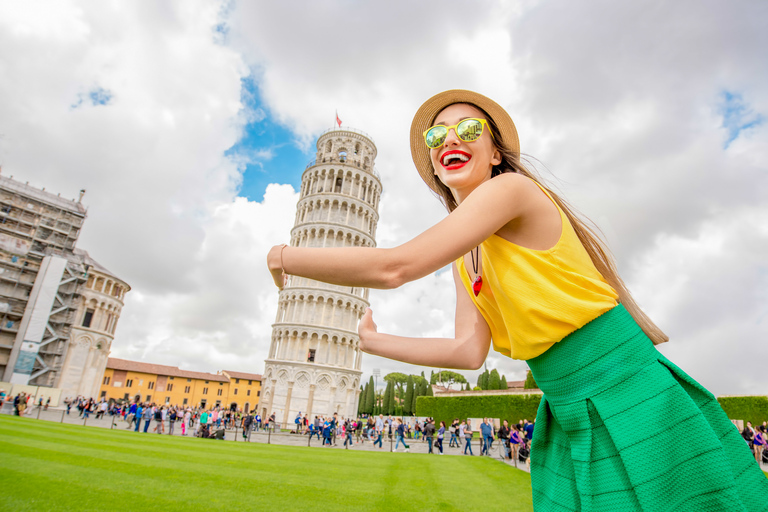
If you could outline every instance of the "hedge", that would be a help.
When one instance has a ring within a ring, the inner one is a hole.
[[[469,418],[481,418],[485,417],[505,419],[512,423],[516,423],[523,419],[533,420],[536,416],[537,411],[542,395],[538,394],[522,395],[463,396],[457,397],[433,397],[421,396],[417,398],[416,409],[416,415],[420,417],[433,417],[437,423],[444,420],[449,426],[455,417],[463,420]]]
[[[718,401],[730,419],[743,420],[744,422],[751,421],[753,426],[757,426],[768,420],[768,396],[739,396],[737,397],[719,397]]]
[[[421,396],[417,398],[416,409],[416,415],[420,417],[433,417],[437,423],[444,420],[448,425],[455,418],[462,420],[469,418],[479,418],[486,417],[506,419],[511,423],[515,423],[522,419],[534,420],[542,395],[534,395],[503,395],[481,396],[437,397]],[[730,419],[749,421],[756,426],[768,421],[768,396],[745,396],[741,397],[721,397],[717,400]]]

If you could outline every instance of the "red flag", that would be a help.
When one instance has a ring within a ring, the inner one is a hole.
[[[338,115],[338,112],[336,112],[336,123],[337,123],[340,128],[342,123]]]

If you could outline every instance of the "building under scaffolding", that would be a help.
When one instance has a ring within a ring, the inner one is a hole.
[[[80,289],[87,279],[88,267],[81,256],[75,255],[74,249],[86,215],[86,210],[80,201],[68,200],[0,175],[0,375],[4,381],[14,384],[53,387],[58,385],[78,304]]]

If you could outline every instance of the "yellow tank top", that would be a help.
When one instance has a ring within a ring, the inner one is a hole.
[[[481,244],[482,272],[483,285],[478,296],[474,296],[470,279],[461,256],[456,262],[459,273],[467,291],[490,327],[493,345],[496,351],[515,359],[527,360],[542,354],[554,344],[617,304],[618,295],[597,270],[562,210],[558,207],[562,225],[561,235],[556,245],[547,250],[534,250],[521,247],[494,234]]]

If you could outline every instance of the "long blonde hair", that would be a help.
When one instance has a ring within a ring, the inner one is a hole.
[[[510,149],[499,136],[499,130],[494,120],[480,107],[472,105],[484,113],[494,136],[494,145],[501,155],[501,162],[492,168],[492,178],[502,173],[511,172],[523,175],[534,181],[546,191],[565,214],[596,268],[617,293],[620,302],[655,345],[669,340],[668,336],[642,311],[633,298],[620,276],[611,253],[594,228],[582,219],[579,213],[562,198],[543,183],[537,174],[522,164],[519,153]],[[458,206],[452,193],[440,180],[435,179],[438,195],[450,213]]]

